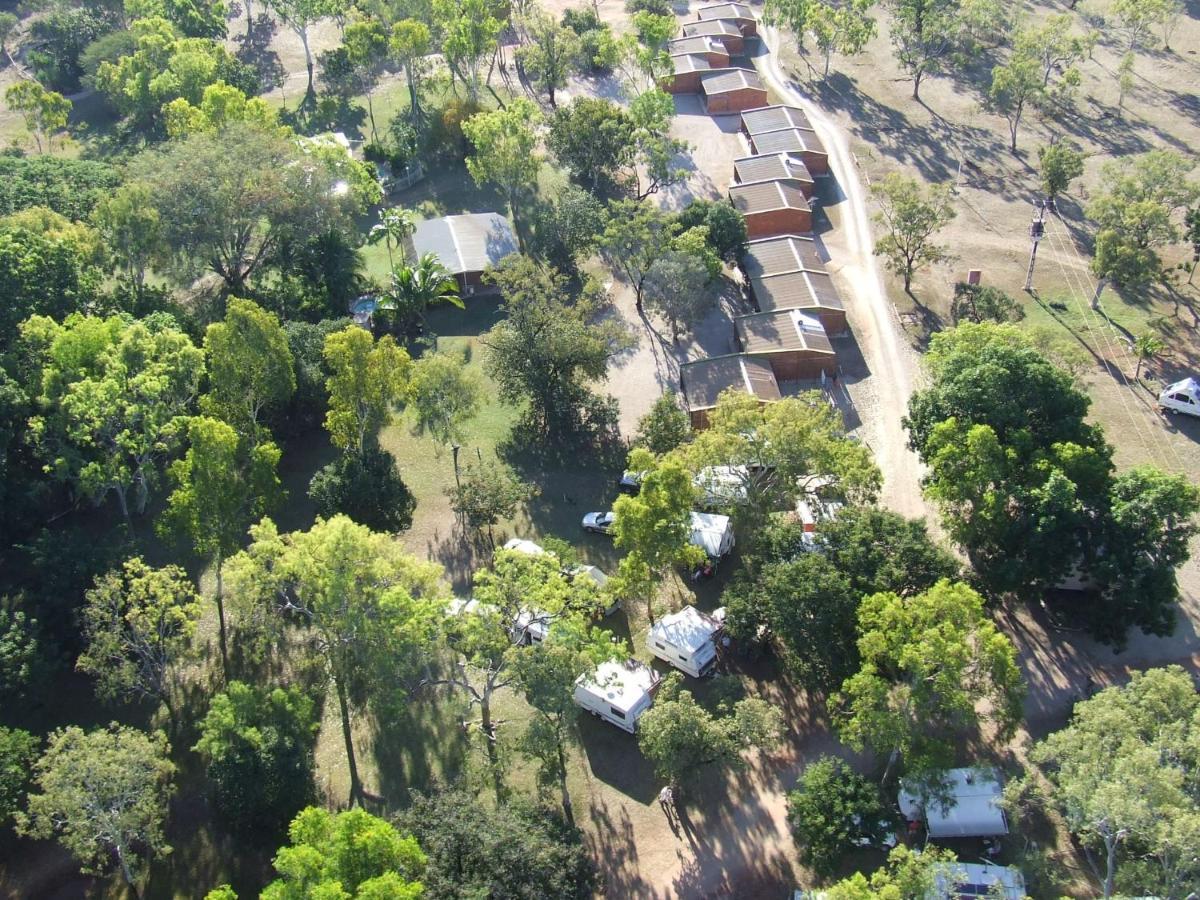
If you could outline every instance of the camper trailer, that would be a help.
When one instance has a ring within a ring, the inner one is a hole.
[[[693,479],[693,483],[699,494],[701,504],[706,507],[716,508],[744,504],[747,500],[747,483],[750,477],[750,469],[745,466],[710,466],[699,471]]]
[[[1193,377],[1189,377],[1166,387],[1158,396],[1158,404],[1161,409],[1173,413],[1182,413],[1194,416],[1200,416],[1200,383]]]
[[[691,515],[691,531],[690,542],[704,551],[711,560],[717,561],[732,551],[735,541],[732,522],[729,516],[693,511]]]
[[[699,678],[708,674],[715,665],[717,658],[717,639],[723,629],[724,611],[718,609],[714,615],[703,614],[693,606],[688,606],[680,611],[664,617],[652,625],[647,637],[647,647],[657,657],[692,677]]]
[[[936,890],[928,896],[940,898],[1003,898],[1007,900],[1023,900],[1027,896],[1025,883],[1022,872],[1017,867],[992,865],[985,863],[957,863],[937,864],[934,876]]]
[[[609,661],[600,664],[592,676],[581,676],[575,683],[574,702],[583,709],[630,733],[635,731],[638,718],[650,707],[661,676],[650,667],[634,659],[621,662]]]
[[[997,771],[989,768],[958,768],[943,772],[940,784],[917,784],[902,780],[898,801],[901,812],[910,821],[925,821],[929,838],[995,837],[1008,834],[1008,823],[1001,804],[1002,782]]]

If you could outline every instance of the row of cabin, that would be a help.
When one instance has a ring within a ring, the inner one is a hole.
[[[668,52],[673,64],[673,72],[663,79],[662,87],[672,94],[698,94],[706,111],[714,115],[735,113],[767,104],[767,91],[759,75],[751,68],[734,65],[732,59],[744,55],[747,39],[757,37],[757,19],[748,6],[740,3],[719,3],[703,6],[698,10],[697,21],[684,26],[680,37],[669,41]]]

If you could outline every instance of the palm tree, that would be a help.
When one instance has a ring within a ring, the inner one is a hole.
[[[459,296],[457,283],[433,253],[426,253],[413,265],[406,264],[393,268],[391,289],[378,301],[377,309],[391,314],[404,332],[421,327],[427,310],[435,304],[443,302],[449,303],[460,309],[465,309],[465,305]]]
[[[375,245],[381,240],[385,241],[389,260],[389,268],[395,270],[393,254],[393,241],[398,246],[415,231],[416,218],[413,212],[398,206],[379,210],[378,214],[379,222],[370,229],[367,239],[370,244]]]
[[[1140,374],[1143,363],[1161,354],[1165,348],[1165,344],[1163,340],[1155,335],[1147,333],[1136,338],[1133,345],[1133,351],[1137,359],[1137,364],[1135,374],[1135,381],[1140,380]]]

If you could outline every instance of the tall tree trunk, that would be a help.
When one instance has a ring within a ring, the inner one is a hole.
[[[246,15],[246,21],[247,25],[246,36],[248,40],[252,34],[253,26],[252,5],[251,0],[244,0]]]
[[[365,91],[367,99],[368,109],[371,126],[373,140],[378,144],[378,138],[375,119],[373,111],[373,105],[372,90],[368,88]],[[389,259],[390,257],[390,243],[389,245]]]
[[[417,88],[416,81],[413,74],[413,62],[408,62],[405,67],[410,99],[410,120],[415,124],[420,118],[421,113],[420,108],[419,94]],[[453,80],[453,72],[451,69],[451,77]]]
[[[219,550],[215,558],[216,578],[216,600],[219,622],[219,643],[222,661],[222,674],[227,684],[229,680],[229,664],[226,619],[223,598],[223,556]]]
[[[481,721],[481,730],[485,739],[485,745],[492,777],[495,794],[498,803],[503,803],[504,786],[499,763],[495,731],[495,726],[492,720],[490,704],[490,689],[485,688],[480,701]]]
[[[920,100],[919,92],[921,80],[923,76],[922,72],[918,71],[913,77],[914,85],[912,95],[912,99],[919,102]]]
[[[1114,833],[1105,835],[1104,840],[1106,852],[1106,871],[1103,892],[1103,897],[1107,900],[1112,897],[1115,885],[1116,858],[1117,852],[1118,836]]]
[[[122,875],[125,881],[136,900],[140,900],[141,895],[127,860],[127,855],[123,847],[118,846],[115,849]]]
[[[307,32],[307,27],[297,30],[302,43],[305,55],[307,74],[307,83],[305,97],[305,103],[311,102],[315,99],[314,80],[314,64],[309,44]]]
[[[338,698],[342,729],[351,783],[350,790],[350,805],[362,804],[364,793],[357,766],[356,756],[354,748],[348,699],[345,686],[340,678],[334,677]]]

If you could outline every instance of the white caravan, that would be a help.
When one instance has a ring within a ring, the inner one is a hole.
[[[608,661],[600,664],[591,676],[581,676],[575,683],[574,702],[583,709],[628,732],[634,733],[638,718],[650,707],[661,677],[655,670],[636,660],[630,659],[624,662]]]
[[[963,897],[972,898],[1002,898],[1006,900],[1023,900],[1027,896],[1025,882],[1022,872],[1017,867],[992,865],[985,863],[959,863],[938,864],[935,868],[935,888],[929,898]]]
[[[724,626],[724,609],[718,609],[713,616],[703,613],[692,606],[688,606],[677,612],[666,616],[654,623],[647,636],[647,646],[655,656],[695,678],[703,677],[713,668],[717,659],[717,639]]]
[[[547,552],[541,546],[530,540],[517,538],[512,538],[503,545],[503,550],[513,551],[535,556],[543,555]]]
[[[728,554],[734,548],[735,540],[732,522],[729,516],[693,511],[691,515],[691,531],[690,542],[704,551],[709,558],[716,561]]]
[[[1200,416],[1200,383],[1193,377],[1188,377],[1165,388],[1158,396],[1158,404],[1161,409],[1174,413],[1182,413],[1194,416]]]
[[[1009,828],[1001,802],[1002,784],[998,772],[990,767],[950,769],[941,774],[941,784],[924,785],[902,780],[898,800],[901,813],[910,821],[925,821],[929,838],[995,837],[1008,834]]]

